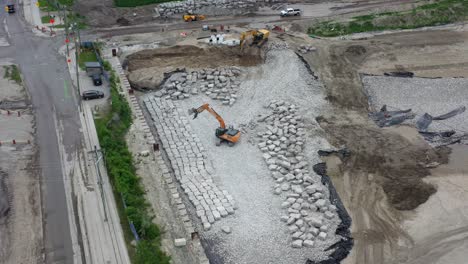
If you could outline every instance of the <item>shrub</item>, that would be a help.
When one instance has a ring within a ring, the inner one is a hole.
[[[150,206],[145,199],[145,192],[141,185],[140,179],[136,174],[131,153],[129,151],[125,140],[125,136],[132,122],[131,110],[126,100],[118,91],[118,78],[113,70],[111,72],[111,109],[110,113],[100,120],[96,120],[96,127],[101,146],[105,151],[105,159],[109,176],[114,187],[118,193],[122,196],[125,203],[125,214],[129,221],[132,222],[141,240],[138,244],[134,258],[134,263],[155,264],[169,264],[170,258],[160,248],[160,237],[161,233],[159,227],[153,223],[149,210]]]

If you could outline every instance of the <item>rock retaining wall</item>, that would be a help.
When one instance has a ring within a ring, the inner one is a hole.
[[[181,187],[196,210],[196,214],[200,219],[205,230],[210,229],[213,223],[235,212],[236,206],[233,198],[226,190],[222,190],[213,182],[212,177],[213,169],[210,163],[207,159],[207,154],[199,139],[194,133],[187,120],[184,113],[180,112],[183,108],[178,106],[176,102],[153,96],[148,96],[144,102],[153,120],[163,146],[171,163],[175,176]]]
[[[302,117],[297,114],[298,110],[295,105],[282,101],[271,101],[268,106],[272,113],[259,119],[259,122],[266,122],[266,131],[258,134],[261,142],[257,144],[263,153],[263,157],[276,183],[273,193],[277,195],[285,194],[285,199],[281,206],[287,211],[287,215],[282,216],[281,220],[287,224],[292,238],[292,247],[296,248],[307,247],[314,247],[317,240],[325,241],[329,236],[333,222],[337,221],[336,206],[331,204],[325,193],[325,187],[314,179],[309,172],[309,165],[303,154],[306,134]]]
[[[237,93],[239,88],[240,82],[238,79],[242,72],[240,68],[232,66],[232,67],[213,69],[204,69],[196,71],[182,72],[175,72],[166,80],[161,89],[155,93],[155,97],[164,97],[165,99],[180,100],[188,98],[192,95],[196,95],[199,93],[204,93],[212,99],[221,101],[226,105],[233,105],[237,98]]]

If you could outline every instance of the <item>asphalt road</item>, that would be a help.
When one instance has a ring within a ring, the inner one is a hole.
[[[73,254],[68,212],[64,184],[64,178],[62,166],[62,159],[58,148],[63,146],[65,155],[69,155],[77,151],[76,147],[80,141],[79,128],[78,108],[71,84],[65,60],[59,57],[58,48],[63,42],[63,38],[43,38],[35,36],[22,18],[21,8],[17,7],[17,14],[6,14],[2,8],[0,19],[2,25],[0,29],[0,36],[6,36],[10,47],[0,47],[0,60],[9,60],[19,65],[23,75],[24,81],[30,94],[35,115],[36,127],[36,138],[39,149],[39,165],[41,169],[39,177],[41,177],[45,255],[46,263],[73,263]],[[59,131],[62,136],[62,142],[59,142]],[[6,0],[1,0],[3,6]],[[4,30],[8,28],[9,34]]]

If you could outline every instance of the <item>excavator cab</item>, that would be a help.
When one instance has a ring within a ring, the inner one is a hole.
[[[261,29],[257,30],[252,30],[246,31],[241,33],[240,40],[240,44],[241,50],[250,35],[252,39],[252,41],[249,46],[255,45],[260,48],[261,47],[262,47],[265,42],[268,41],[270,31],[269,31],[265,29]]]
[[[193,108],[189,110],[189,114],[194,114],[194,119],[198,117],[198,114],[206,110],[214,116],[218,121],[220,125],[215,131],[215,136],[220,140],[215,144],[218,146],[223,142],[227,142],[229,146],[233,146],[235,143],[239,141],[240,137],[240,131],[236,129],[235,130],[232,126],[226,127],[225,123],[221,116],[212,109],[209,105],[210,104],[205,104],[198,108]]]
[[[218,146],[224,141],[226,141],[227,142],[229,146],[233,146],[239,139],[240,137],[240,131],[232,127],[226,128],[224,128],[218,127],[215,132],[215,136],[221,140],[217,143],[217,147]]]

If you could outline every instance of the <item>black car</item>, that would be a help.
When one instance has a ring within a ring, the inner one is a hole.
[[[100,91],[92,90],[87,91],[83,92],[82,96],[83,100],[88,100],[95,99],[104,98],[104,93]]]
[[[10,4],[12,5],[7,5],[5,9],[6,9],[8,13],[13,13],[17,12],[15,10],[15,5],[14,5]]]
[[[91,77],[93,81],[93,83],[95,86],[99,86],[102,85],[102,80],[100,75],[98,74],[93,74]]]

